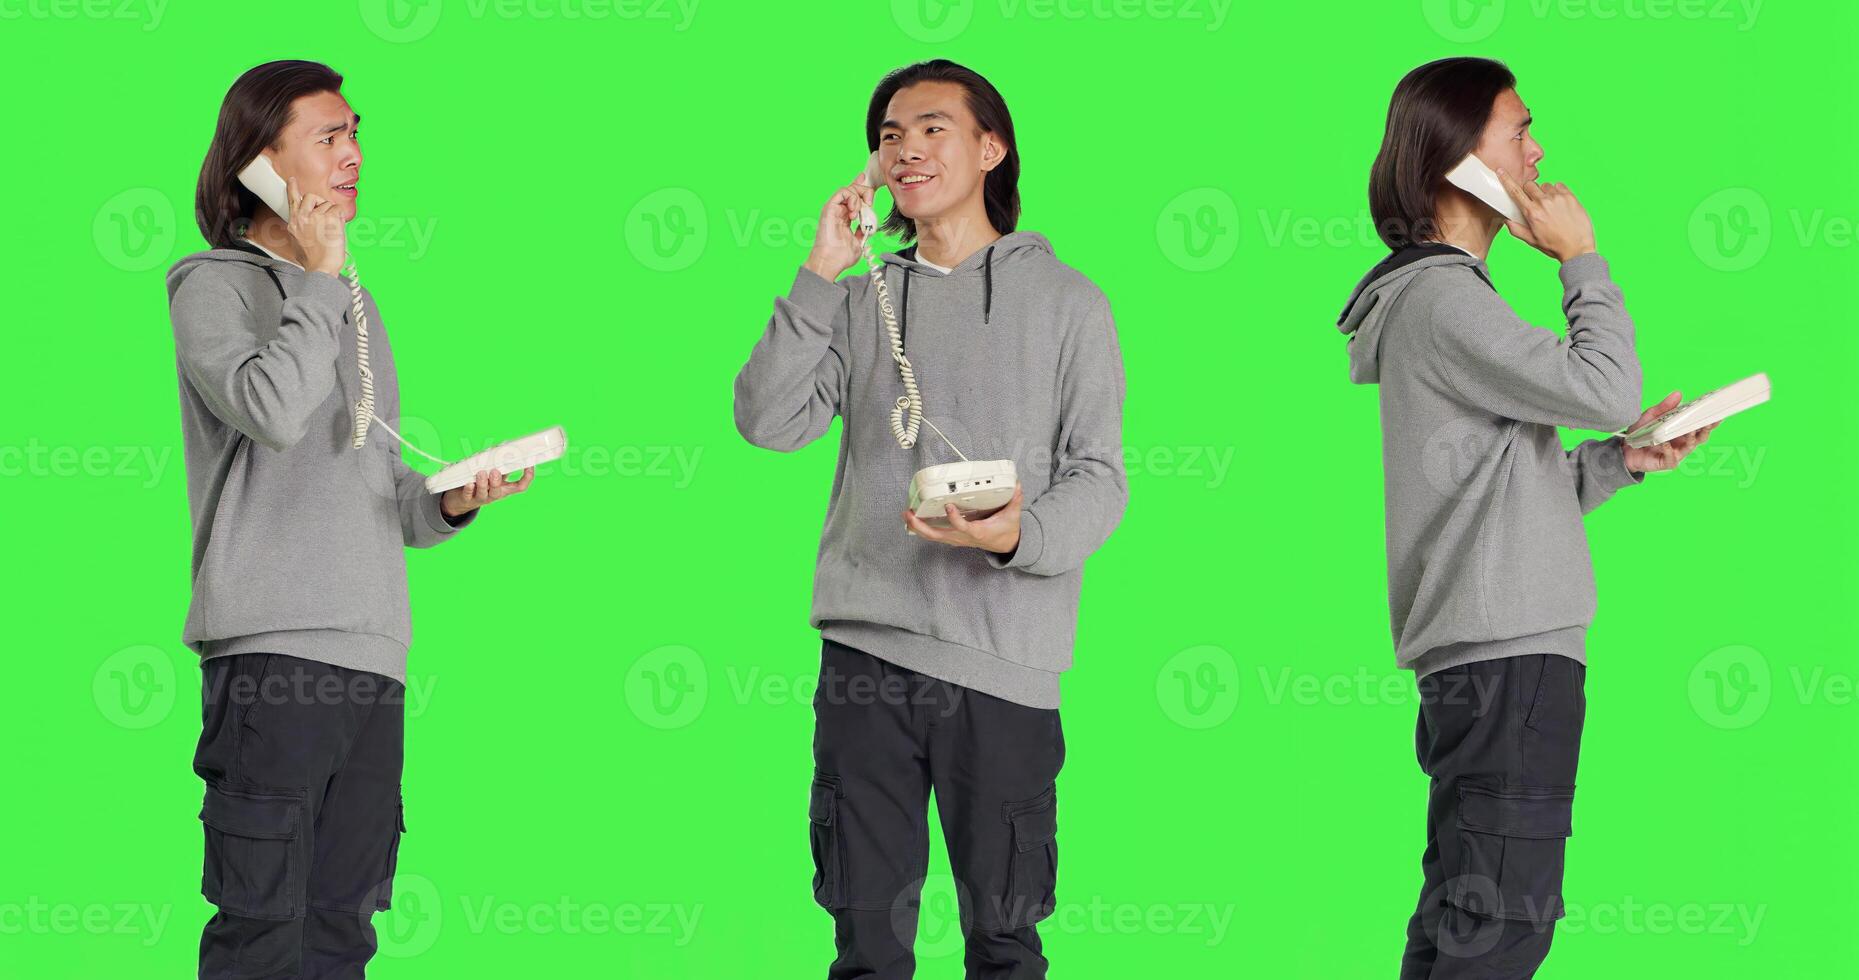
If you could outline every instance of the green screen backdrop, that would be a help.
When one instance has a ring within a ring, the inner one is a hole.
[[[791,456],[748,447],[731,424],[731,382],[807,249],[821,204],[864,160],[862,112],[884,70],[945,55],[988,74],[1012,105],[1024,160],[1024,219],[1110,296],[1125,357],[1130,508],[1087,569],[1075,667],[1065,680],[1059,909],[1043,928],[1057,976],[1392,977],[1418,886],[1426,783],[1413,758],[1415,695],[1388,638],[1376,392],[1349,384],[1335,316],[1358,275],[1379,258],[1364,192],[1393,83],[1419,62],[1469,52],[1509,62],[1547,152],[1542,174],[1578,191],[1636,320],[1648,402],[1768,371],[1775,400],[1727,424],[1677,472],[1653,475],[1588,518],[1601,607],[1590,637],[1589,711],[1562,923],[1543,977],[1838,977],[1859,956],[1855,643],[1850,370],[1859,116],[1859,13],[1833,0],[1406,0],[1378,5],[1162,0],[921,0],[802,7],[728,0],[385,0],[292,5],[161,0],[0,0],[0,82],[10,97],[5,305],[14,352],[0,440],[14,630],[0,842],[0,977],[190,977],[201,923],[197,662],[179,639],[189,595],[189,526],[164,269],[203,244],[191,218],[193,186],[224,91],[244,68],[280,57],[329,62],[363,115],[366,191],[349,240],[394,341],[408,438],[449,459],[560,422],[573,448],[455,540],[409,557],[414,616],[405,791],[409,829],[373,975],[384,977],[804,977],[824,975],[832,924],[811,901],[806,809],[817,637],[805,620],[839,429]],[[1562,327],[1554,262],[1503,236],[1490,259],[1500,290],[1531,322]],[[937,840],[924,901],[919,976],[960,976],[953,887]]]

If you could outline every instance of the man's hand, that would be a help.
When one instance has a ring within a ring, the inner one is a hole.
[[[1561,262],[1596,251],[1595,236],[1591,219],[1577,199],[1564,184],[1519,182],[1501,168],[1497,171],[1501,184],[1521,212],[1522,220],[1507,221],[1507,228],[1513,236]]]
[[[509,483],[501,471],[491,470],[482,470],[477,473],[474,482],[447,491],[442,495],[440,507],[443,517],[457,518],[489,502],[522,492],[527,489],[533,480],[534,467],[526,468],[520,481]]]
[[[1023,496],[1022,488],[1016,486],[1014,494],[1007,506],[983,519],[967,520],[953,504],[945,506],[951,527],[944,529],[931,526],[908,509],[901,511],[907,527],[923,539],[956,547],[973,547],[1000,554],[1011,554],[1019,544]]]
[[[1710,433],[1719,422],[1678,437],[1670,441],[1639,448],[1625,447],[1626,468],[1632,472],[1641,473],[1672,469],[1694,449],[1708,439]],[[1626,431],[1632,432],[1650,423],[1659,416],[1681,404],[1681,392],[1674,391],[1659,403],[1648,409]]]

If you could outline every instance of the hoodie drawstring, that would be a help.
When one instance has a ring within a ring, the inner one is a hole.
[[[990,245],[984,258],[984,324],[988,323],[991,306],[991,264],[994,247]]]
[[[900,341],[907,338],[908,310],[909,293],[912,269],[907,265],[899,265],[904,275],[902,286],[900,308],[898,312]],[[991,315],[992,278],[992,258],[995,250],[994,246],[989,246],[984,256],[984,324],[988,323]],[[914,259],[916,254],[913,249],[910,255]]]

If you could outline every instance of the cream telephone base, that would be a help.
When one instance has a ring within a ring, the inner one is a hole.
[[[529,467],[559,459],[566,451],[565,431],[560,425],[543,431],[487,449],[448,466],[425,480],[427,493],[441,493],[471,483],[480,470],[493,470],[502,473],[519,472]]]
[[[901,448],[914,448],[920,424],[927,424],[961,458],[961,462],[932,465],[915,473],[908,491],[908,508],[931,527],[949,528],[946,506],[953,503],[966,519],[986,517],[1009,503],[1017,486],[1017,473],[1013,460],[971,461],[922,413],[921,397],[911,364],[905,354],[895,312],[882,272],[882,264],[871,248],[870,239],[879,226],[872,207],[861,204],[857,229],[878,299],[880,315],[889,334],[892,358],[898,367],[905,393],[896,400],[891,413],[891,429]],[[886,183],[874,151],[857,182],[873,190]]]
[[[566,446],[565,432],[559,426],[496,446],[455,463],[438,458],[414,446],[374,413],[373,374],[369,362],[368,321],[362,300],[358,271],[352,257],[348,257],[347,268],[351,298],[351,318],[357,329],[356,348],[363,397],[354,407],[352,446],[357,449],[364,447],[370,424],[377,423],[408,448],[445,468],[425,480],[428,493],[439,493],[471,483],[478,471],[488,469],[512,472],[562,457]],[[282,219],[288,222],[290,214],[287,183],[274,170],[268,158],[261,153],[236,175],[238,180]]]
[[[918,471],[912,481],[909,494],[909,507],[916,516],[932,527],[950,528],[945,508],[952,503],[966,520],[989,517],[1010,503],[1017,485],[1017,474],[1012,460],[978,462],[968,461],[935,465]]]

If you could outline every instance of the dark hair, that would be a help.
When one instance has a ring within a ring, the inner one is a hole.
[[[1021,208],[1017,186],[1020,164],[1010,113],[1002,96],[983,76],[963,66],[942,58],[908,65],[888,73],[874,90],[867,116],[868,148],[877,151],[881,127],[891,98],[902,89],[922,82],[950,82],[962,86],[966,94],[965,102],[981,131],[997,135],[1004,145],[1005,155],[1001,162],[985,175],[983,194],[987,218],[997,233],[1006,234],[1015,229]],[[894,203],[882,227],[886,232],[899,233],[905,242],[916,238],[915,222],[900,212]]]
[[[1384,136],[1369,179],[1369,205],[1378,236],[1393,251],[1419,240],[1429,240],[1436,236],[1435,196],[1446,173],[1477,147],[1497,96],[1517,85],[1513,73],[1500,61],[1471,57],[1455,57],[1434,61],[1411,70],[1396,86],[1390,103]]]
[[[287,59],[258,65],[241,75],[229,89],[221,105],[215,132],[202,166],[196,189],[196,221],[205,239],[215,247],[230,248],[257,207],[258,198],[237,181],[236,175],[264,149],[276,147],[285,126],[291,121],[291,106],[298,97],[326,92],[339,92],[343,77],[324,64]]]

